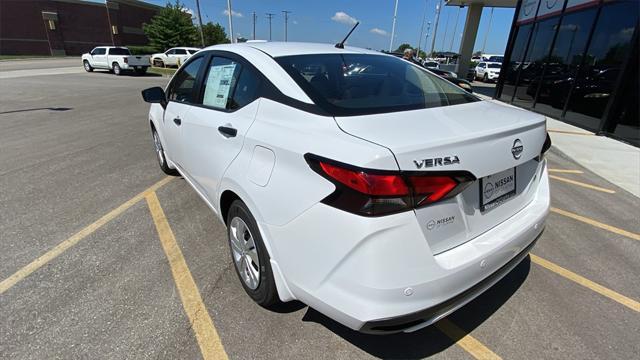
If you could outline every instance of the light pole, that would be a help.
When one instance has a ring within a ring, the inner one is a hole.
[[[392,29],[390,43],[389,48],[389,52],[393,51],[392,50],[395,33],[396,20],[397,16],[398,0],[395,0],[395,4],[394,11]]]
[[[271,13],[266,13],[267,17],[269,20],[269,41],[273,40],[272,39],[272,19],[275,14]]]
[[[432,55],[434,51],[435,42],[437,34],[438,27],[440,14],[441,6],[440,2],[438,2],[438,4],[436,6],[436,17],[435,22],[434,31],[432,39],[431,48],[430,54]]]
[[[199,29],[201,40],[202,47],[206,47],[205,46],[203,31],[203,25],[201,15],[199,0],[196,0],[197,15],[198,17],[199,25]]]
[[[284,15],[284,41],[287,42],[287,36],[288,14],[292,12],[290,11],[282,11]]]
[[[257,39],[256,38],[256,26],[257,16],[255,10],[252,14],[253,26],[253,40]]]
[[[422,20],[420,33],[418,45],[416,55],[419,57],[421,45],[422,38],[424,33],[424,27],[426,19],[426,15],[428,4],[428,0],[425,0],[425,6],[423,14],[423,18]]]
[[[231,4],[231,0],[227,0],[228,8],[228,17],[230,36],[230,41],[231,43],[235,43],[235,41],[233,33],[232,14]]]

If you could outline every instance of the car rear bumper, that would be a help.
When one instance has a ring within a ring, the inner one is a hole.
[[[283,282],[294,297],[339,322],[353,329],[370,333],[413,331],[430,324],[452,312],[477,296],[500,279],[521,261],[542,231],[549,209],[549,187],[546,166],[541,166],[535,194],[531,202],[513,216],[482,234],[454,248],[435,255],[422,233],[415,213],[407,212],[376,218],[367,218],[344,212],[320,203],[312,207],[288,224],[278,227],[260,223],[270,244],[270,253],[283,275]]]

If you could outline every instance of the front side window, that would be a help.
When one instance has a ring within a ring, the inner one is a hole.
[[[173,101],[187,103],[195,103],[195,88],[197,75],[204,58],[199,57],[188,64],[180,70],[175,76],[168,93],[168,100]]]
[[[187,53],[185,49],[175,49],[175,54],[178,55],[186,55]]]
[[[106,53],[106,49],[104,48],[96,48],[92,51],[92,55],[104,55]]]
[[[392,56],[368,54],[314,54],[279,57],[275,59],[318,106],[333,116],[341,116],[360,115],[419,109],[452,105],[478,101],[476,97],[419,67]]]
[[[166,55],[171,55],[175,53],[175,50],[173,49],[171,49],[165,52]]]
[[[131,55],[130,51],[126,48],[110,48],[109,51],[109,55]]]

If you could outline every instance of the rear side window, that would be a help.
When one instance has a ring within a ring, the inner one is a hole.
[[[177,55],[186,55],[187,53],[185,49],[175,49],[174,53]]]
[[[369,54],[316,54],[280,57],[275,59],[301,87],[316,104],[331,115],[340,116],[362,115],[446,106],[477,101],[478,99],[452,84],[407,61],[392,56]]]
[[[169,90],[168,99],[172,101],[187,103],[195,103],[195,88],[197,75],[204,58],[200,57],[192,61],[178,72],[175,76]]]
[[[241,71],[232,96],[232,101],[229,105],[231,109],[235,109],[240,108],[254,101],[257,97],[258,89],[260,85],[260,79],[251,69],[244,67]]]
[[[109,51],[109,55],[131,55],[129,50],[125,48],[110,48]]]

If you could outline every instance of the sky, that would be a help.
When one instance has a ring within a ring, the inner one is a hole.
[[[389,50],[395,0],[344,1],[334,0],[232,0],[233,26],[235,35],[252,39],[252,14],[255,10],[257,16],[256,39],[269,39],[269,27],[266,13],[273,13],[272,26],[272,38],[275,42],[284,40],[284,19],[283,10],[291,11],[288,22],[288,40],[330,43],[337,43],[346,35],[356,20],[361,22],[347,43],[351,45],[379,50]],[[441,0],[399,0],[393,50],[404,42],[418,47],[423,16],[426,7],[425,31],[422,40],[421,48],[431,49],[432,35],[435,21],[436,5]],[[494,54],[503,54],[513,19],[514,9],[495,8],[489,30],[490,8],[484,8],[476,39],[474,50],[482,50],[486,35],[485,53]],[[435,51],[458,51],[468,8],[444,6],[441,12],[435,44]],[[225,12],[227,5],[227,0],[200,0],[203,22],[219,22],[227,31],[228,19]],[[195,11],[195,0],[181,0],[185,7]],[[162,5],[166,4],[166,0],[146,0],[147,2]],[[430,36],[426,38],[427,22],[431,22]]]

